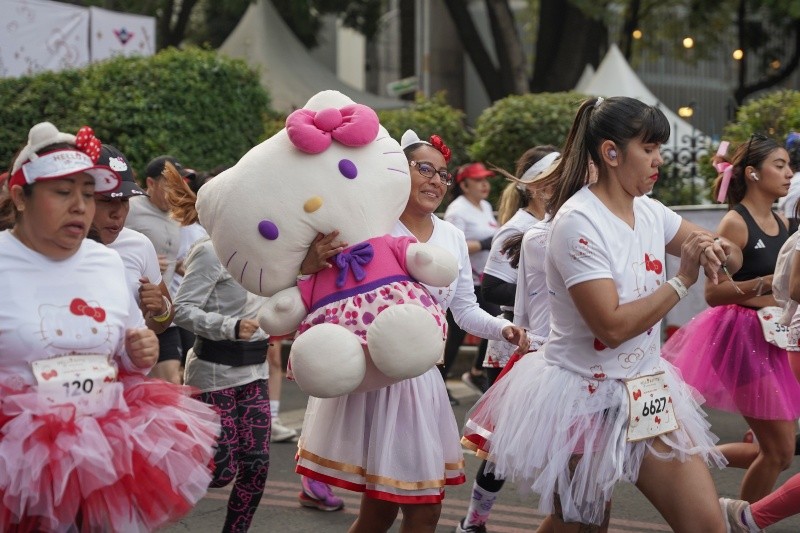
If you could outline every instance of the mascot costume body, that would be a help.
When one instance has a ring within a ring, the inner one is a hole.
[[[211,237],[216,252],[226,269],[249,291],[269,297],[259,316],[262,329],[271,335],[283,336],[297,330],[289,358],[293,376],[304,393],[323,398],[377,389],[427,372],[441,357],[446,336],[446,314],[419,282],[436,287],[448,286],[456,277],[459,266],[452,254],[438,247],[388,235],[404,209],[410,192],[409,164],[398,143],[390,137],[371,108],[357,104],[337,91],[323,91],[287,118],[286,128],[252,149],[235,165],[201,188],[197,203],[200,220]],[[316,236],[338,230],[341,239],[352,245],[332,259],[333,266],[309,277],[298,278],[300,266]]]

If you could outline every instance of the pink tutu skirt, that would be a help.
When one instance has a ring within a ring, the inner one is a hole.
[[[219,429],[219,415],[207,405],[190,397],[188,388],[138,376],[127,376],[107,389],[118,392],[97,399],[106,403],[100,413],[92,416],[79,414],[71,404],[45,405],[34,388],[0,391],[0,531],[34,531],[151,531],[186,514],[205,493],[211,480],[210,466]]]
[[[705,310],[679,329],[663,346],[661,355],[679,369],[685,381],[701,393],[710,407],[762,420],[796,420],[800,415],[800,386],[791,369],[786,351],[766,341],[755,310],[737,305],[725,305]]]

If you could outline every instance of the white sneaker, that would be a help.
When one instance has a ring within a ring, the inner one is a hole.
[[[279,418],[273,418],[271,426],[271,442],[283,442],[288,441],[297,437],[297,432],[293,429],[282,425]]]

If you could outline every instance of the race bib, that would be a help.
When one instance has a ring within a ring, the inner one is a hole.
[[[627,434],[627,441],[633,442],[650,438],[671,432],[679,427],[674,415],[672,399],[663,372],[625,381],[629,400],[629,420]]]
[[[758,310],[757,313],[765,340],[770,343],[781,348],[786,349],[789,344],[789,326],[781,324],[779,321],[783,313],[783,308],[775,306],[768,306]]]
[[[70,355],[35,361],[31,363],[34,376],[37,382],[39,395],[43,400],[51,404],[74,404],[82,414],[96,414],[107,409],[107,402],[101,400],[107,389],[112,389],[117,377],[117,369],[110,364],[107,355]]]

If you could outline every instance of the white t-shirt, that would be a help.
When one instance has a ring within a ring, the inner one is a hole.
[[[125,267],[125,275],[128,286],[136,302],[139,303],[140,278],[147,277],[150,282],[157,285],[161,283],[162,278],[158,260],[154,247],[148,238],[142,234],[129,228],[122,228],[115,241],[106,246],[117,251],[121,258]]]
[[[130,372],[147,373],[149,368],[139,369],[132,364],[125,350],[125,329],[145,327],[142,315],[130,294],[125,280],[124,267],[118,254],[99,243],[86,239],[76,253],[68,259],[55,261],[25,246],[7,230],[0,233],[0,306],[0,383],[17,388],[25,384],[34,385],[35,381],[30,365],[33,361],[71,354],[94,354],[107,355],[116,363]]]
[[[452,224],[463,232],[467,240],[475,240],[479,241],[491,237],[496,233],[498,225],[493,213],[491,204],[485,200],[481,200],[479,208],[472,203],[463,195],[454,199],[448,206],[444,215],[444,220]],[[481,250],[471,255],[473,285],[480,285],[480,278],[489,255],[489,250]]]
[[[547,245],[546,268],[547,285],[551,291],[551,330],[544,356],[548,362],[589,378],[600,375],[612,379],[623,379],[652,373],[660,369],[660,322],[645,332],[623,343],[616,349],[606,347],[595,338],[576,308],[568,291],[570,287],[589,280],[612,279],[616,286],[621,305],[644,297],[658,289],[665,281],[665,245],[674,238],[681,224],[681,217],[661,204],[647,197],[636,197],[633,203],[635,224],[633,229],[611,212],[588,187],[584,187],[565,203],[556,215]]]
[[[497,231],[492,240],[492,244],[483,273],[488,274],[508,283],[516,284],[517,280],[517,270],[511,266],[509,257],[501,251],[504,246],[507,239],[515,235],[523,234],[535,224],[539,221],[529,212],[524,209],[520,209]],[[501,306],[501,310],[506,311],[512,310],[512,308],[505,306]]]
[[[176,260],[180,246],[180,225],[165,212],[160,209],[145,196],[134,196],[129,199],[130,210],[124,225],[143,234],[152,242],[158,256],[165,256],[168,262],[168,267],[163,273],[162,278],[169,289],[174,274]]]
[[[784,214],[788,218],[795,218],[795,209],[800,198],[800,172],[796,172],[791,179],[789,190],[786,196],[778,199],[778,210]]]
[[[547,243],[550,228],[550,224],[547,220],[538,222],[524,234],[521,246],[514,310],[514,323],[523,326],[533,335],[540,338],[547,338],[550,330],[550,306],[549,299],[550,293],[546,284],[545,262]]]
[[[478,306],[472,282],[470,261],[465,238],[462,232],[449,223],[431,214],[434,225],[434,230],[427,243],[439,246],[453,254],[457,259],[459,271],[458,277],[447,287],[438,287],[424,286],[444,310],[450,309],[457,324],[466,331],[476,336],[488,339],[503,340],[502,329],[513,324],[509,321],[492,316],[484,311]],[[392,232],[393,237],[414,236],[399,220]]]

